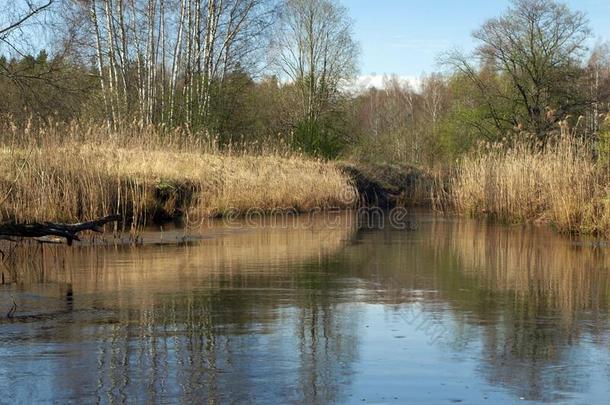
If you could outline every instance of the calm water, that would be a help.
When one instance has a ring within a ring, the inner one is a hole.
[[[362,403],[375,404],[436,403],[607,403],[610,394],[609,275],[610,258],[606,246],[554,236],[548,231],[487,225],[476,221],[438,218],[417,214],[418,229],[408,231],[392,229],[357,229],[350,215],[340,215],[331,228],[322,223],[285,229],[275,226],[229,229],[219,226],[200,230],[201,240],[187,244],[150,244],[140,247],[79,248],[47,247],[27,252],[17,251],[3,268],[6,283],[0,289],[0,403],[54,402],[58,403],[189,402],[221,404],[229,403],[292,404]],[[4,317],[15,301],[16,308],[11,319]],[[162,240],[169,242],[179,234],[165,233]]]

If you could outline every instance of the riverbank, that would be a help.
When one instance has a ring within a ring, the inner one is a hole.
[[[161,128],[130,126],[113,132],[100,125],[71,123],[58,125],[47,124],[34,128],[19,128],[7,125],[0,128],[0,222],[75,222],[94,219],[112,213],[119,213],[123,223],[137,226],[184,217],[192,219],[240,215],[255,209],[257,215],[279,210],[298,212],[331,209],[347,209],[362,205],[390,208],[397,205],[428,205],[430,190],[429,175],[409,165],[373,164],[320,160],[290,151],[285,145],[269,142],[262,145],[233,145],[220,148],[217,139],[178,131],[165,131]]]
[[[266,211],[277,209],[291,209],[305,211],[320,207],[347,207],[355,202],[355,192],[348,178],[332,164],[298,157],[262,156],[235,156],[216,154],[143,150],[72,144],[51,149],[36,149],[0,152],[0,195],[7,195],[2,207],[2,220],[33,221],[76,221],[116,212],[133,221],[187,215],[219,216],[228,213],[238,213],[254,208]]]
[[[485,216],[503,223],[517,224],[528,223],[548,225],[562,233],[601,235],[610,235],[610,162],[607,156],[602,156],[598,145],[563,131],[560,137],[553,139],[544,147],[534,147],[525,140],[517,141],[510,145],[491,144],[461,158],[442,180],[436,183],[435,194],[444,210],[467,216]]]
[[[126,131],[108,134],[104,127],[82,128],[75,126],[62,131],[46,128],[27,133],[23,131],[4,137],[0,149],[0,220],[21,222],[44,221],[74,222],[119,212],[125,222],[137,224],[188,215],[209,217],[238,214],[254,208],[263,212],[281,209],[289,209],[300,212],[321,208],[348,208],[358,200],[352,181],[335,164],[277,150],[240,151],[220,150],[211,143],[191,139],[183,134],[163,136],[152,130],[148,139],[145,132]]]
[[[261,145],[219,148],[215,139],[154,128],[131,127],[110,132],[103,126],[70,124],[18,129],[9,126],[0,128],[0,222],[75,222],[97,218],[112,213],[121,214],[122,222],[135,227],[182,217],[192,219],[240,215],[255,209],[257,215],[279,210],[298,212],[329,209],[347,209],[362,205],[390,208],[397,205],[427,207],[464,216],[487,217],[509,224],[530,223],[549,225],[560,232],[602,235],[610,235],[610,182],[609,159],[593,158],[596,150],[592,144],[572,136],[566,132],[544,148],[533,148],[525,141],[504,145],[488,145],[459,159],[441,171],[431,173],[407,165],[375,164],[319,160],[292,152],[280,145],[273,148]]]

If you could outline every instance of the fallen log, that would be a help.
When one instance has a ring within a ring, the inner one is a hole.
[[[101,233],[105,224],[120,220],[120,215],[109,215],[92,221],[71,224],[55,223],[50,222],[26,224],[12,223],[8,223],[0,224],[0,240],[6,240],[16,242],[20,240],[15,238],[33,238],[42,243],[58,243],[53,237],[65,238],[68,245],[72,245],[73,241],[80,241],[78,234],[83,231],[91,231]]]

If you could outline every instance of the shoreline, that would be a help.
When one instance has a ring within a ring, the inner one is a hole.
[[[216,218],[234,218],[253,213],[262,216],[279,212],[305,214],[316,211],[355,209],[359,207],[422,207],[466,217],[483,218],[503,224],[534,224],[554,229],[557,233],[602,236],[606,234],[606,223],[591,216],[583,217],[576,204],[558,204],[552,195],[542,193],[546,188],[570,188],[560,181],[556,187],[551,176],[547,183],[518,182],[513,174],[502,177],[499,172],[514,172],[497,166],[511,167],[538,158],[547,165],[555,167],[556,157],[564,149],[537,156],[525,150],[510,162],[499,151],[489,156],[459,161],[456,173],[432,174],[408,165],[358,163],[346,161],[326,161],[297,155],[265,154],[226,154],[183,147],[164,150],[160,144],[137,148],[110,142],[99,144],[69,140],[60,145],[4,147],[0,152],[0,215],[0,223],[80,222],[111,214],[121,215],[120,230],[136,236],[144,226],[182,221],[193,222]],[[591,209],[600,210],[604,207],[603,193],[595,191]],[[542,206],[530,205],[531,195],[550,200]],[[588,196],[573,193],[563,196],[578,195],[583,202]],[[497,200],[502,195],[512,200]],[[570,152],[579,157],[583,152]]]

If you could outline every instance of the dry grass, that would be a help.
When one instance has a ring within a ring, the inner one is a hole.
[[[500,145],[489,145],[459,161],[448,185],[448,202],[458,213],[474,215],[488,215],[505,222],[519,223],[524,222],[550,223],[562,232],[610,234],[610,184],[607,166],[594,158],[594,144],[576,138],[564,123],[560,136],[543,148],[533,146],[525,139],[510,146]]]
[[[46,124],[36,128],[7,126],[0,141],[0,220],[29,221],[77,221],[117,212],[121,213],[127,221],[139,224],[152,217],[179,214],[213,216],[253,209],[264,211],[279,209],[310,210],[315,208],[344,207],[356,200],[355,191],[348,178],[332,164],[284,152],[281,148],[248,150],[234,146],[221,150],[214,139],[179,132],[165,133],[162,129],[130,127],[111,133],[101,126],[72,124],[68,125]]]

